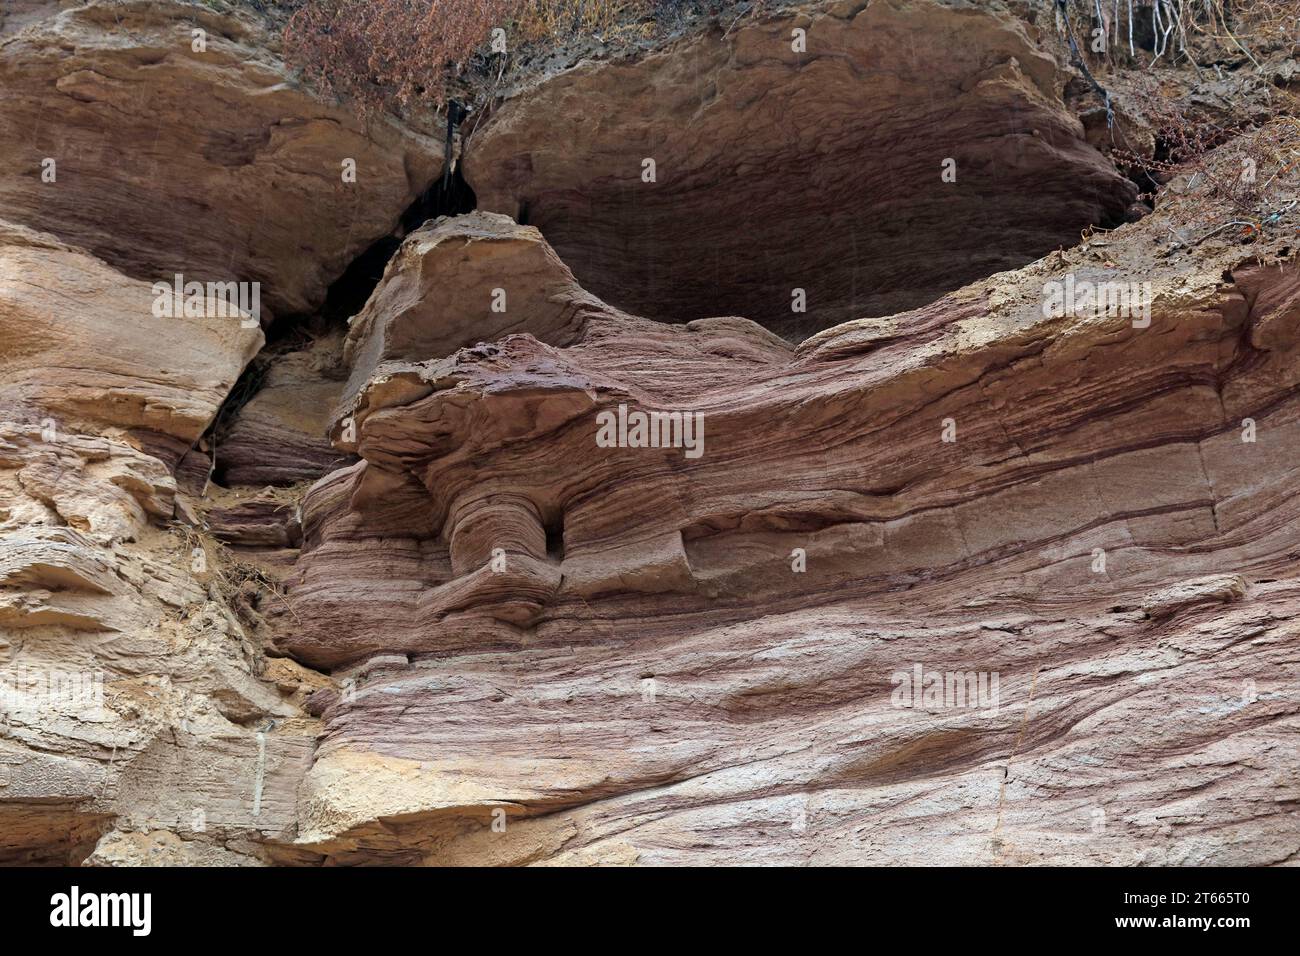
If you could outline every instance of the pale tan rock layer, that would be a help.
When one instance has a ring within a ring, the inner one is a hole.
[[[630,61],[585,63],[527,88],[478,124],[465,150],[465,172],[483,210],[514,216],[539,228],[587,289],[622,309],[667,321],[742,314],[795,339],[852,318],[901,312],[990,273],[1020,266],[1060,245],[1072,245],[1088,224],[1121,222],[1137,191],[1085,139],[1083,124],[1066,109],[1060,95],[1068,74],[1036,45],[1033,29],[998,6],[938,0],[879,0],[828,4],[688,37],[666,50]],[[795,288],[806,292],[807,313],[791,312]],[[806,31],[806,53],[792,49],[795,28]],[[941,179],[946,159],[955,160],[956,183]],[[655,162],[655,182],[643,182],[643,160]]]
[[[475,213],[428,223],[408,236],[388,265],[382,281],[361,312],[351,320],[344,353],[351,370],[345,396],[349,401],[361,391],[381,362],[400,359],[421,359],[433,355],[448,355],[462,348],[524,330],[544,341],[567,345],[576,337],[574,297],[583,298],[570,271],[534,228],[522,227],[506,216]]]
[[[0,860],[6,863],[163,862],[205,861],[204,852],[256,863],[267,840],[290,841],[296,829],[296,789],[310,762],[314,729],[302,719],[301,700],[325,681],[296,665],[273,671],[252,636],[252,618],[235,612],[218,553],[197,537],[188,542],[157,527],[170,522],[182,498],[164,462],[136,448],[126,434],[110,437],[6,423],[0,426]],[[162,842],[133,857],[119,845],[155,839]]]
[[[243,315],[218,316],[217,301],[204,295],[201,304],[211,317],[184,317],[182,301],[170,294],[174,317],[155,316],[152,283],[130,279],[98,259],[51,236],[0,220],[0,335],[7,346],[0,355],[0,408],[8,421],[20,417],[22,408],[35,418],[50,417],[53,424],[76,423],[152,432],[191,443],[200,437],[243,368],[263,344],[263,333]]]
[[[389,225],[434,165],[417,157],[417,140],[394,131],[368,142],[354,121],[292,89],[283,66],[258,50],[253,27],[198,5],[169,3],[26,4],[1,24],[0,100],[0,315],[0,863],[258,863],[267,841],[290,842],[295,832],[297,787],[310,762],[315,723],[303,717],[302,701],[327,680],[289,661],[269,661],[255,636],[257,598],[238,589],[227,560],[202,528],[166,531],[178,515],[201,525],[199,505],[178,489],[177,474],[265,337],[256,322],[223,311],[205,289],[190,316],[172,295],[173,317],[157,314],[154,283],[180,271],[189,279],[263,280],[267,305],[286,311],[308,307],[356,250]],[[356,218],[339,203],[338,154],[358,156],[364,206]],[[208,54],[192,52],[190,29],[207,29]],[[56,159],[54,182],[41,182],[43,157]]]
[[[271,836],[287,841],[294,831],[296,788],[312,749],[292,696],[315,677],[296,665],[277,682],[267,679],[266,661],[220,586],[221,558],[197,537],[187,542],[160,529],[190,510],[171,470],[208,425],[244,365],[262,343],[261,330],[241,328],[240,318],[157,318],[151,314],[149,284],[127,278],[92,256],[33,231],[0,223],[0,339],[6,343],[0,399],[0,862],[181,862],[185,845],[242,860],[257,861],[257,848]],[[119,845],[163,834],[162,843],[133,858]],[[289,732],[271,733],[275,721],[285,721]],[[95,849],[101,835],[116,849]]]

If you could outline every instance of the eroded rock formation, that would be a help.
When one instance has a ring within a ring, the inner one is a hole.
[[[267,49],[273,38],[254,16],[184,2],[100,2],[63,9],[52,1],[17,18],[23,27],[0,38],[0,84],[6,99],[0,114],[0,165],[10,172],[0,179],[0,208],[6,218],[73,241],[134,278],[168,282],[176,272],[196,281],[258,281],[269,313],[303,313],[320,304],[329,283],[373,240],[391,231],[403,211],[442,170],[439,143],[380,119],[365,126],[345,108],[326,105],[296,86],[284,65]],[[352,181],[345,180],[345,161],[351,161]]]
[[[506,216],[477,213],[428,223],[407,238],[389,264],[379,287],[350,325],[344,356],[351,369],[346,395],[351,400],[361,391],[382,362],[449,354],[482,341],[490,341],[515,331],[526,331],[542,341],[566,344],[574,339],[576,302],[585,298],[569,270],[534,228],[522,227]]]
[[[326,710],[327,730],[305,788],[303,839],[339,855],[402,852],[435,860],[683,862],[705,858],[801,862],[1279,862],[1293,856],[1300,833],[1294,790],[1296,589],[1293,582],[1300,368],[1300,274],[1291,252],[1271,266],[1233,244],[1160,257],[1160,216],[1091,247],[971,286],[910,314],[843,324],[793,349],[741,319],[666,326],[588,305],[581,340],[563,349],[520,334],[443,359],[381,364],[352,414],[362,464],[320,482],[303,505],[306,539],[287,647],[310,664],[335,667],[378,653],[402,653]],[[1000,675],[997,712],[891,707],[891,675],[924,669]],[[702,416],[703,455],[676,448],[598,448],[599,413],[619,407]],[[1043,315],[1044,289],[1064,280],[1150,284],[1150,315]],[[520,817],[495,841],[487,824],[495,807]],[[816,824],[790,826],[796,808]]]
[[[310,342],[306,348],[285,350],[266,357],[255,390],[247,402],[231,412],[230,427],[221,430],[217,452],[221,482],[241,486],[291,486],[299,482],[311,482],[323,474],[350,462],[348,456],[330,445],[328,432],[334,413],[344,393],[347,380],[341,362],[342,334],[329,334]]]
[[[1124,217],[1135,191],[1061,94],[1067,75],[1033,27],[1003,9],[942,0],[817,5],[685,39],[650,54],[580,66],[518,90],[470,134],[466,171],[483,211],[431,221],[409,233],[346,330],[326,313],[269,327],[206,307],[159,317],[152,283],[171,271],[264,281],[273,312],[306,311],[420,191],[440,162],[419,135],[385,124],[369,130],[292,84],[260,22],[184,3],[95,3],[65,10],[30,2],[0,23],[1,131],[51,117],[17,143],[22,175],[0,183],[0,372],[0,862],[251,864],[1076,863],[1293,864],[1300,858],[1297,527],[1300,505],[1300,269],[1295,238],[1294,116],[1240,134],[1163,189],[1150,216],[1110,231],[1077,231]],[[40,181],[41,131],[158,160],[162,180],[111,163]],[[1151,153],[1157,136],[1118,90],[1118,122]],[[1228,188],[1243,156],[1259,156],[1262,188]],[[357,155],[359,192],[340,191],[339,162]],[[174,98],[145,117],[127,87]],[[162,215],[149,231],[129,206],[145,195]],[[158,116],[174,165],[140,131]],[[657,182],[641,183],[642,140],[657,160]],[[174,106],[191,103],[197,132],[184,139]],[[206,60],[189,45],[196,25],[218,54]],[[789,313],[792,286],[806,287],[809,312]],[[790,51],[792,28],[807,29],[807,53]]]
[[[197,5],[94,3],[63,11],[60,4],[29,4],[6,19],[0,46],[0,149],[7,172],[0,182],[6,221],[0,222],[0,766],[0,861],[58,863],[252,862],[269,838],[292,838],[298,782],[309,764],[313,730],[298,704],[326,680],[287,660],[269,661],[252,635],[258,593],[246,591],[251,569],[231,567],[206,533],[197,502],[177,486],[212,467],[197,445],[264,338],[256,317],[235,311],[206,287],[190,302],[152,285],[180,270],[189,279],[266,280],[266,300],[280,311],[306,307],[372,232],[387,229],[433,162],[398,144],[415,138],[392,133],[388,151],[366,139],[354,122],[288,87],[282,67],[254,49],[248,27]],[[344,150],[376,163],[367,206],[347,236],[335,155]],[[209,31],[207,53],[192,50],[190,27]]]
[[[796,338],[849,319],[902,312],[991,273],[1017,267],[1077,238],[1085,226],[1121,222],[1137,191],[1086,142],[1082,123],[1065,109],[1059,94],[1068,76],[1035,42],[1033,28],[998,7],[935,0],[878,0],[827,4],[686,38],[668,49],[636,60],[586,63],[527,88],[478,125],[466,150],[465,169],[483,210],[508,214],[539,228],[587,289],[621,308],[667,322],[740,314]],[[805,291],[807,312],[792,312],[794,289]],[[948,160],[957,180],[943,177]]]

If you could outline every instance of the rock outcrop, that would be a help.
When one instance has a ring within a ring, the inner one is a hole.
[[[157,318],[149,284],[128,278],[86,252],[22,227],[0,225],[0,336],[6,344],[0,402],[0,771],[0,860],[7,862],[77,863],[91,856],[101,835],[134,842],[162,832],[172,846],[142,854],[136,863],[191,860],[181,833],[244,846],[240,851],[206,848],[207,858],[252,859],[266,837],[292,834],[297,783],[311,755],[310,736],[297,729],[276,737],[257,729],[302,713],[289,699],[302,680],[281,689],[258,678],[263,662],[243,623],[232,612],[221,560],[196,537],[188,541],[163,529],[187,509],[172,472],[202,434],[264,336],[245,316]]]
[[[585,300],[578,341],[561,348],[524,333],[438,359],[381,362],[347,414],[362,463],[320,481],[303,502],[304,547],[282,646],[313,667],[386,662],[318,701],[327,728],[303,791],[301,842],[334,858],[448,862],[975,862],[1274,863],[1292,859],[1299,844],[1294,647],[1300,628],[1294,569],[1300,411],[1300,267],[1284,233],[1246,250],[1222,233],[1186,249],[1167,237],[1182,207],[1174,203],[1144,223],[893,317],[845,323],[793,348],[745,319],[661,325]],[[1090,283],[1133,297],[1051,313],[1054,293]],[[486,302],[495,279],[484,262],[457,272],[468,300]],[[1229,208],[1200,196],[1193,228],[1208,230]],[[635,416],[653,412],[664,441],[636,441]],[[600,440],[609,422],[630,422],[620,448]],[[963,704],[943,695],[956,674]],[[938,697],[922,689],[938,673]]]
[[[240,22],[185,3],[90,4],[60,12],[58,4],[28,4],[5,19],[0,47],[0,151],[11,174],[0,180],[5,216],[0,225],[0,863],[256,862],[269,839],[289,840],[295,830],[297,787],[310,762],[314,729],[299,705],[326,680],[289,661],[269,661],[254,636],[257,602],[272,597],[246,585],[257,570],[231,564],[204,530],[196,502],[178,486],[184,463],[207,457],[196,448],[264,338],[258,319],[206,283],[192,294],[153,286],[172,274],[275,281],[266,298],[285,311],[304,307],[371,230],[386,229],[412,187],[401,159],[372,145],[364,155],[397,166],[372,180],[372,201],[349,239],[323,200],[334,197],[332,151],[366,145],[358,129],[286,85],[283,69],[249,46]],[[214,152],[218,136],[242,137],[256,127],[267,133],[222,156]],[[209,53],[190,52],[190,26],[209,31]],[[37,156],[57,158],[47,182]]]
[[[327,287],[370,242],[386,234],[441,171],[440,143],[380,119],[366,126],[345,108],[326,105],[298,87],[283,64],[267,49],[273,38],[255,17],[195,3],[96,0],[63,11],[56,2],[25,14],[0,39],[0,86],[6,93],[0,116],[0,165],[11,172],[0,180],[0,209],[5,217],[83,247],[133,278],[170,282],[176,272],[196,281],[260,282],[266,309],[275,314],[308,312],[324,299]]]
[[[145,431],[190,444],[200,437],[243,368],[264,342],[256,321],[246,313],[199,319],[185,317],[183,302],[167,292],[169,317],[154,308],[157,298],[151,284],[126,277],[88,253],[46,234],[0,220],[0,334],[8,347],[0,357],[0,407],[8,420],[17,420],[21,409],[38,409],[57,421]],[[222,304],[205,292],[195,312],[216,316]]]
[[[292,486],[301,482],[311,482],[334,469],[350,463],[349,456],[330,446],[328,431],[346,388],[346,371],[342,364],[343,335],[334,333],[311,340],[304,348],[283,350],[260,358],[262,369],[251,399],[231,412],[229,426],[221,428],[216,450],[217,476],[222,483],[235,486]]]
[[[585,63],[525,88],[477,126],[466,149],[465,171],[483,210],[507,214],[538,228],[587,289],[622,309],[668,322],[741,314],[795,339],[846,320],[902,312],[988,274],[1020,266],[1063,244],[1072,245],[1087,225],[1120,223],[1137,192],[1086,140],[1083,126],[1060,99],[1068,75],[1037,45],[1034,28],[995,6],[940,0],[881,0],[820,5],[689,37],[666,49],[634,60]]]
[[[576,284],[570,271],[534,228],[519,226],[507,216],[477,213],[430,222],[407,237],[390,262],[381,283],[360,313],[351,320],[344,356],[351,370],[345,398],[354,399],[382,362],[442,355],[517,331],[526,331],[542,341],[565,345],[575,339],[576,311],[588,297]]]

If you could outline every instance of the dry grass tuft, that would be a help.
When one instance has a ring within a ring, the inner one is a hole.
[[[253,610],[248,599],[253,594],[269,594],[297,621],[297,615],[287,601],[283,587],[262,569],[252,563],[235,558],[224,545],[205,530],[175,521],[169,528],[180,540],[182,554],[187,564],[197,549],[201,549],[207,563],[206,574],[209,586],[224,605],[236,609],[244,617]]]

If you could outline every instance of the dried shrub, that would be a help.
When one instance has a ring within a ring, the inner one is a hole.
[[[1254,130],[1227,130],[1205,122],[1192,122],[1172,110],[1160,125],[1164,158],[1129,156],[1134,163],[1147,171],[1154,181],[1164,182],[1177,178],[1181,181],[1160,199],[1172,222],[1198,227],[1208,220],[1219,220],[1212,229],[1190,241],[1190,230],[1174,238],[1194,245],[1218,234],[1250,240],[1269,234],[1300,234],[1300,117],[1280,116]]]
[[[489,37],[492,29],[506,24],[521,7],[521,0],[313,0],[298,7],[286,26],[284,47],[287,59],[302,71],[304,78],[323,92],[350,101],[364,113],[394,105],[404,108],[418,102],[442,104],[448,81]]]
[[[626,21],[645,14],[648,4],[643,0],[523,0],[511,31],[515,43],[527,43],[592,34],[599,34],[613,30]]]
[[[284,50],[288,61],[302,72],[304,79],[322,92],[346,100],[363,113],[392,108],[408,108],[417,103],[440,107],[453,83],[465,73],[502,74],[521,49],[594,35],[617,40],[649,35],[661,26],[684,16],[687,9],[704,11],[718,6],[721,0],[294,0],[285,30]],[[488,44],[496,27],[504,30],[507,48],[503,56]]]
[[[1114,149],[1114,157],[1134,171],[1142,171],[1153,187],[1186,173],[1191,182],[1201,184],[1206,197],[1227,201],[1244,216],[1262,211],[1276,199],[1275,188],[1281,187],[1294,197],[1300,163],[1300,119],[1288,114],[1286,105],[1279,100],[1272,118],[1254,130],[1248,120],[1226,126],[1164,93],[1155,82],[1128,91],[1139,113],[1151,124],[1156,146],[1154,154],[1141,154],[1122,148]]]

